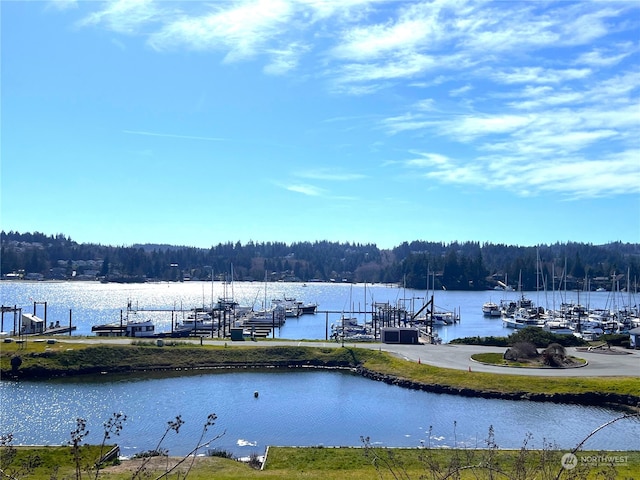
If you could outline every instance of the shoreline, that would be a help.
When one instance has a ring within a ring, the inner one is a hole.
[[[268,346],[198,347],[191,345],[159,346],[147,345],[90,345],[75,344],[77,348],[67,348],[73,344],[60,342],[54,351],[50,345],[36,345],[40,351],[28,351],[2,349],[2,368],[0,372],[3,381],[19,381],[42,380],[57,377],[116,374],[139,375],[146,373],[182,375],[207,370],[270,369],[320,369],[349,371],[369,379],[411,389],[467,397],[605,406],[615,409],[640,412],[640,395],[630,393],[640,391],[640,378],[619,377],[612,379],[591,379],[591,386],[575,388],[578,383],[585,383],[582,379],[575,383],[576,377],[519,377],[515,375],[454,370],[423,364],[394,356],[392,352],[379,352],[370,348],[322,348],[311,346]],[[16,372],[12,372],[9,365],[11,354],[19,354],[25,359]]]

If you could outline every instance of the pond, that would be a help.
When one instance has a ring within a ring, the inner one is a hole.
[[[572,448],[597,427],[619,416],[619,412],[603,408],[522,401],[475,399],[410,390],[366,379],[347,372],[314,370],[276,371],[226,371],[216,372],[197,372],[179,376],[106,376],[60,379],[43,382],[0,382],[0,403],[2,407],[0,434],[12,433],[17,444],[63,444],[69,441],[77,417],[86,419],[90,433],[85,441],[96,444],[102,442],[103,424],[114,412],[122,412],[128,417],[121,435],[110,442],[121,444],[123,455],[154,449],[169,422],[179,415],[185,422],[177,435],[172,430],[162,446],[174,454],[186,454],[195,446],[208,415],[214,412],[219,419],[204,438],[224,434],[210,446],[227,450],[239,456],[262,454],[268,445],[293,446],[360,446],[360,436],[369,437],[373,443],[386,446],[418,447],[422,445],[484,447],[490,426],[495,430],[495,439],[500,448],[519,448],[527,436],[531,434],[530,448],[542,448],[545,441],[564,449]],[[640,420],[623,420],[604,429],[587,442],[586,449],[640,450]]]

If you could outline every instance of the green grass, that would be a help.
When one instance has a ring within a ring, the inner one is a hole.
[[[478,354],[474,354],[470,357],[476,361],[482,363],[500,366],[521,367],[531,366],[521,362],[505,360],[502,353],[480,353]]]
[[[471,358],[476,361],[482,363],[500,366],[519,367],[539,368],[544,367],[538,359],[530,362],[521,362],[508,360],[504,359],[504,355],[502,353],[490,352],[488,353],[480,353],[471,355]],[[569,358],[575,363],[585,365],[586,360],[571,356]]]
[[[523,452],[515,450],[417,449],[394,449],[376,448],[369,450],[354,448],[304,448],[270,447],[265,471],[279,474],[281,478],[350,479],[393,478],[442,478],[451,465],[467,466],[490,462],[494,466],[513,475],[517,469],[518,459],[524,459],[523,466],[528,475],[518,478],[554,478],[561,469],[561,457],[566,452],[555,450],[528,450]],[[617,452],[622,456],[627,456],[625,463],[617,464],[614,478],[636,478],[640,471],[640,452]],[[589,468],[582,468],[583,478],[602,478],[602,472],[608,469],[606,465],[589,465]],[[461,478],[466,479],[489,478],[489,471],[485,469],[471,469],[461,471]],[[599,452],[580,452],[578,456],[596,456]],[[440,476],[431,476],[435,470],[439,470]],[[499,475],[493,478],[505,478]]]
[[[131,372],[153,370],[175,370],[227,366],[285,366],[292,364],[303,366],[346,366],[355,365],[359,360],[349,349],[271,346],[256,347],[251,345],[227,347],[217,346],[196,346],[187,343],[161,347],[143,344],[129,345],[112,345],[104,344],[96,345],[61,343],[50,345],[32,342],[24,350],[13,344],[5,344],[0,355],[0,369],[3,376],[11,374],[11,358],[15,353],[23,359],[19,371],[23,377],[47,377],[72,374],[110,372]]]
[[[471,389],[481,392],[515,394],[530,393],[550,395],[555,394],[614,394],[631,396],[640,400],[640,377],[553,377],[495,374],[442,368],[407,361],[380,351],[356,348],[322,348],[299,346],[255,346],[251,343],[246,346],[196,346],[187,343],[161,347],[153,345],[93,345],[77,343],[58,343],[51,345],[41,342],[29,342],[25,349],[15,344],[3,344],[0,353],[0,374],[4,379],[11,375],[11,357],[15,354],[21,355],[22,361],[19,371],[22,378],[47,378],[57,375],[109,373],[128,373],[158,371],[178,371],[222,367],[305,366],[354,368],[361,367],[374,372],[433,387],[438,386],[450,389]]]
[[[561,466],[561,457],[566,452],[555,450],[510,450],[423,449],[345,448],[332,448],[312,447],[306,448],[270,447],[264,471],[255,470],[245,464],[232,460],[214,457],[199,458],[188,474],[191,480],[202,480],[214,478],[224,480],[247,479],[301,479],[334,480],[351,479],[358,480],[402,478],[406,479],[441,478],[455,465],[462,467],[487,463],[515,477],[517,472],[527,472],[519,478],[552,479],[562,470],[562,478],[568,478]],[[75,478],[75,466],[70,447],[18,447],[16,457],[4,472],[33,480],[69,479]],[[617,464],[614,470],[604,462],[579,466],[581,478],[589,479],[604,478],[637,478],[640,473],[640,451],[624,452],[578,452],[578,457],[616,456],[623,457],[625,461]],[[138,464],[126,460],[119,465],[108,466],[99,472],[98,478],[104,480],[119,480],[130,479]],[[82,478],[95,478],[95,471],[84,470],[98,457],[99,446],[82,446]],[[460,479],[475,479],[490,478],[488,469],[476,468],[460,470]],[[39,458],[40,465],[26,476],[19,469],[25,460]],[[147,468],[142,478],[155,478],[163,472],[163,459],[160,466]],[[184,472],[171,474],[166,478],[173,479],[184,478]],[[7,448],[0,448],[0,461],[5,460]],[[439,476],[435,476],[435,471],[439,471]],[[500,475],[493,478],[505,478]]]
[[[590,393],[612,393],[637,397],[640,390],[640,378],[634,377],[557,377],[527,376],[503,374],[495,374],[442,368],[410,362],[388,355],[383,354],[367,358],[364,365],[368,368],[378,372],[431,385],[441,385],[457,388],[468,388],[480,391],[515,393],[523,392],[547,394]]]
[[[70,478],[75,475],[75,464],[72,447],[68,446],[55,446],[53,447],[0,447],[0,465],[4,473],[11,478],[48,479],[55,478],[51,475],[57,472],[58,478]],[[103,449],[99,446],[80,446],[79,451],[79,459],[81,470],[85,471],[88,466],[93,466],[100,456],[108,451],[109,447]],[[16,457],[11,458],[14,452]]]

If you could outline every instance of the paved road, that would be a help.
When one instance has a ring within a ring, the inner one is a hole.
[[[578,351],[574,348],[567,349],[568,354],[587,360],[588,364],[582,367],[567,369],[525,368],[515,368],[481,364],[470,359],[472,354],[478,353],[495,352],[504,353],[506,349],[498,347],[489,347],[443,344],[445,345],[424,345],[420,346],[406,345],[383,345],[382,348],[400,355],[409,360],[447,368],[504,374],[528,375],[533,376],[591,377],[602,376],[627,376],[640,377],[640,351],[617,355],[602,353]]]
[[[490,347],[463,345],[415,345],[373,344],[365,343],[359,344],[345,343],[346,346],[354,346],[390,352],[408,360],[440,367],[479,372],[536,376],[589,377],[618,376],[640,377],[640,351],[614,349],[623,354],[612,354],[596,351],[579,351],[575,348],[567,348],[568,354],[587,360],[588,364],[582,367],[568,369],[514,368],[480,364],[469,357],[476,353],[495,352],[504,353],[505,347]],[[296,345],[339,348],[340,344],[333,342],[304,342],[284,340],[277,340],[250,342],[235,342],[203,339],[205,345],[254,346]],[[72,339],[71,342],[101,343],[130,343],[131,339]],[[200,340],[190,340],[180,339],[180,341],[188,341],[199,345]]]

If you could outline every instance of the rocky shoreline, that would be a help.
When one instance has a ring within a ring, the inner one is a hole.
[[[361,375],[366,378],[405,388],[425,391],[433,393],[456,395],[460,396],[492,399],[515,400],[526,400],[540,402],[575,404],[590,406],[605,406],[635,412],[640,412],[640,396],[624,395],[609,393],[555,393],[551,394],[527,392],[504,392],[474,389],[463,387],[455,387],[437,384],[428,384],[377,372],[361,367],[354,369]]]
[[[583,393],[538,393],[522,391],[514,392],[503,392],[420,382],[397,376],[378,372],[364,367],[341,362],[304,361],[302,362],[293,360],[258,363],[253,362],[249,363],[241,362],[203,364],[187,368],[155,367],[136,368],[123,366],[106,368],[91,367],[74,369],[73,371],[64,371],[33,367],[19,371],[17,375],[4,371],[2,375],[3,379],[24,380],[39,379],[66,376],[106,374],[129,374],[169,372],[177,374],[206,370],[263,369],[302,369],[306,368],[350,371],[365,378],[404,388],[434,393],[478,398],[560,403],[607,407],[634,412],[640,412],[640,396],[593,392]]]

